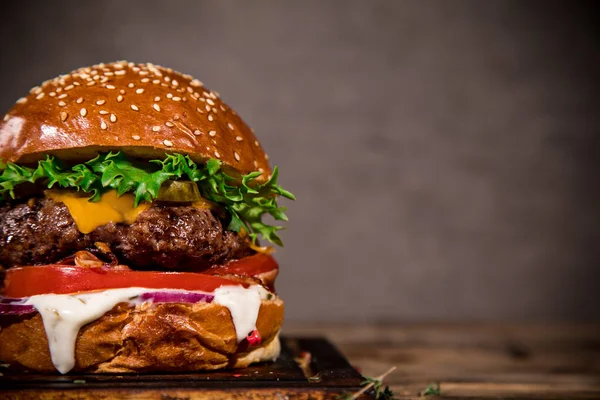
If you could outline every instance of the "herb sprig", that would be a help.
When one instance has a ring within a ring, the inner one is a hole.
[[[353,394],[347,393],[339,397],[339,399],[344,400],[355,400],[359,398],[363,394],[371,389],[374,391],[375,397],[376,400],[394,400],[394,394],[388,386],[384,386],[383,381],[386,377],[396,369],[395,365],[383,374],[375,378],[365,376],[365,380],[360,385],[364,387],[361,390]]]
[[[261,172],[252,172],[237,179],[224,173],[220,160],[210,159],[203,165],[198,165],[187,156],[172,153],[162,160],[152,160],[148,163],[138,163],[128,158],[121,152],[116,153],[110,152],[100,154],[95,158],[85,163],[68,167],[60,159],[50,156],[38,162],[36,169],[11,163],[5,163],[0,160],[0,202],[15,198],[15,187],[27,183],[43,182],[48,188],[56,187],[74,189],[91,195],[89,201],[98,201],[102,193],[111,189],[116,190],[118,195],[134,193],[136,207],[141,201],[151,201],[157,198],[160,187],[167,180],[186,179],[197,183],[199,190],[203,197],[223,207],[231,216],[228,229],[237,232],[246,231],[254,243],[260,236],[270,242],[282,246],[282,242],[277,233],[282,227],[269,225],[261,220],[267,214],[279,221],[287,221],[286,208],[277,205],[277,195],[294,200],[294,195],[277,184],[278,168],[274,168],[271,177],[263,183],[256,182]]]
[[[440,396],[441,392],[440,385],[439,383],[430,383],[423,391],[419,392],[419,396]]]

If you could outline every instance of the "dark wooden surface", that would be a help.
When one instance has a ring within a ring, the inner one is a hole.
[[[6,368],[0,377],[0,398],[5,399],[32,398],[73,399],[140,398],[147,399],[183,399],[194,398],[203,399],[236,398],[243,399],[286,398],[290,397],[312,399],[334,398],[343,393],[350,393],[358,391],[363,378],[329,342],[322,338],[299,338],[283,337],[282,342],[282,354],[275,363],[266,363],[243,369],[187,374],[84,374],[74,373],[65,375],[51,374],[19,373]],[[305,363],[299,362],[300,358],[308,361]],[[311,359],[305,358],[310,353]]]
[[[285,324],[285,333],[296,335],[311,335],[317,332],[330,338],[355,367],[365,375],[378,376],[394,365],[398,368],[385,380],[399,399],[418,398],[417,394],[433,382],[440,382],[441,398],[472,399],[513,398],[536,399],[600,399],[600,325],[584,324],[493,324],[459,323],[453,324],[414,324],[400,325],[378,324]]]

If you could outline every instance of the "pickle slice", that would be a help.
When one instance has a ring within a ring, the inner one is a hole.
[[[196,183],[191,181],[186,181],[166,180],[161,186],[158,195],[157,200],[171,202],[194,202],[203,200]]]

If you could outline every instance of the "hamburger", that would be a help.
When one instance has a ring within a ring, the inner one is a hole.
[[[282,227],[270,225],[262,219],[286,220],[285,209],[277,204],[278,197],[295,198],[277,183],[278,170],[269,166],[268,158],[252,130],[215,93],[190,76],[160,66],[122,61],[82,68],[35,86],[26,97],[19,99],[0,124],[0,268],[4,283],[0,295],[0,360],[12,368],[44,372],[120,373],[162,371],[193,371],[245,367],[256,362],[273,360],[280,354],[279,334],[285,306],[273,287],[279,267],[271,255],[272,245],[283,245],[276,232]]]

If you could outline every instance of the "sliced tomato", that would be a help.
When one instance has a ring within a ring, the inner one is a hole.
[[[48,265],[10,269],[6,272],[4,295],[8,297],[27,297],[42,294],[66,294],[87,291],[132,287],[141,287],[155,289],[174,289],[193,290],[211,292],[224,285],[240,285],[240,282],[200,273],[191,273],[136,271],[115,269],[89,268],[59,265]]]
[[[278,269],[278,264],[272,256],[265,254],[257,253],[257,254],[240,259],[231,261],[224,265],[220,266],[216,266],[205,271],[203,273],[214,275],[221,275],[232,274],[251,277],[255,276]]]
[[[141,287],[153,289],[178,289],[211,292],[222,286],[229,285],[247,285],[240,282],[214,275],[234,274],[246,276],[253,276],[279,268],[276,262],[270,255],[257,254],[209,270],[204,273],[136,271],[123,269],[99,268],[90,268],[68,265],[52,265],[12,268],[6,271],[5,281],[4,296],[17,298],[43,294],[65,294],[90,291],[132,287]]]

